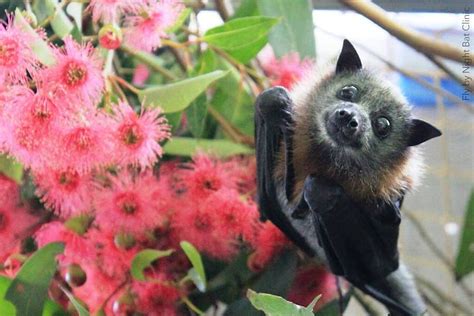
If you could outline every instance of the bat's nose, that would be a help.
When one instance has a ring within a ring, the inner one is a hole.
[[[349,126],[357,127],[358,123],[356,117],[355,119],[356,114],[354,110],[350,108],[342,108],[336,110],[333,117],[334,117],[336,124],[340,127]]]

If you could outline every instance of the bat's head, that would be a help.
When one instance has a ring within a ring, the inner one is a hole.
[[[311,114],[306,125],[312,131],[311,136],[314,146],[313,150],[319,157],[317,163],[327,166],[331,177],[336,176],[340,179],[348,179],[357,186],[366,185],[357,181],[358,179],[371,182],[369,186],[372,191],[380,184],[375,183],[381,174],[394,175],[400,172],[408,161],[410,147],[420,144],[430,139],[441,135],[440,131],[428,123],[412,118],[411,109],[407,102],[398,89],[385,80],[363,68],[358,53],[349,41],[345,40],[335,68],[329,76],[322,80],[315,90],[305,102],[309,104]]]

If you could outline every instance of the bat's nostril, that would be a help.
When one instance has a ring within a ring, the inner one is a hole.
[[[358,124],[357,120],[353,119],[349,122],[348,126],[352,128],[357,128],[358,126]]]

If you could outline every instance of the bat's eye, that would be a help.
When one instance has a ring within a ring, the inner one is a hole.
[[[383,138],[387,137],[391,130],[391,124],[387,117],[377,117],[373,123],[373,128],[375,133],[378,137],[383,139]]]
[[[347,85],[349,86],[344,86],[338,93],[337,97],[342,100],[347,101],[352,101],[352,102],[356,101],[356,100],[358,96],[358,88],[352,85]]]

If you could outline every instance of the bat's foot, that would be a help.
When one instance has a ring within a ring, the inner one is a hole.
[[[261,93],[257,99],[256,103],[257,111],[264,119],[267,124],[272,124],[281,125],[282,121],[290,123],[291,117],[290,113],[291,107],[291,100],[288,91],[283,87],[276,86],[268,89]]]
[[[306,178],[304,185],[304,193],[303,195],[306,202],[310,208],[313,212],[318,212],[323,213],[332,210],[335,206],[345,195],[342,187],[330,180],[323,178],[317,178],[311,175]]]

